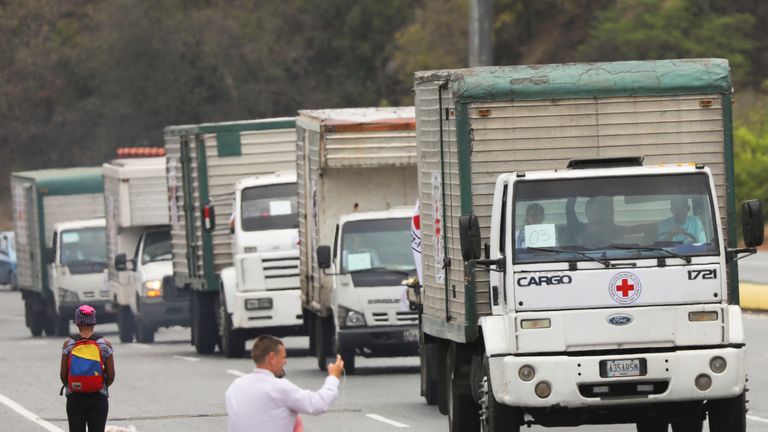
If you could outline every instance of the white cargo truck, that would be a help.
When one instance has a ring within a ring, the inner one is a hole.
[[[423,260],[422,317],[422,394],[448,415],[450,431],[518,431],[523,424],[558,426],[609,423],[635,423],[639,431],[700,431],[707,417],[710,431],[744,431],[746,378],[745,346],[735,261],[763,242],[762,210],[758,201],[744,202],[741,213],[746,248],[737,250],[730,75],[727,60],[701,59],[477,68],[463,70],[420,72],[415,76]]]
[[[166,164],[165,157],[117,158],[103,165],[108,259],[108,283],[111,301],[118,314],[119,339],[123,342],[132,342],[135,338],[138,342],[152,343],[157,328],[189,324],[189,293],[168,289],[163,285],[171,282],[165,278],[172,276],[172,263]]]
[[[229,357],[239,357],[244,354],[244,341],[264,333],[284,335],[305,334],[301,307],[298,264],[298,228],[296,175],[293,170],[242,179],[236,183],[234,209],[231,221],[233,266],[221,270],[221,296],[219,304],[219,331],[222,352]]]
[[[108,303],[109,297],[104,278],[106,266],[106,250],[103,185],[100,167],[88,168],[75,168],[17,172],[11,175],[14,226],[17,256],[17,284],[24,300],[26,325],[35,337],[43,334],[63,336],[68,334],[75,310],[81,303],[87,303],[97,310],[100,322],[114,321],[115,316]],[[84,218],[101,218],[95,220]]]
[[[174,289],[191,291],[191,340],[199,353],[211,353],[219,343],[226,355],[233,356],[242,354],[246,338],[263,332],[283,336],[305,334],[300,308],[291,304],[291,289],[297,289],[298,263],[295,256],[296,224],[291,224],[292,213],[295,217],[295,181],[288,175],[274,174],[295,169],[295,120],[291,117],[260,120],[167,127],[165,133],[168,168],[169,207],[171,223]],[[290,320],[283,318],[287,310],[297,311]],[[234,238],[226,220],[233,220]],[[238,181],[255,175],[257,179]],[[245,195],[235,197],[236,189]]]
[[[319,369],[325,369],[328,355],[342,353],[347,373],[354,373],[356,356],[376,357],[417,355],[418,351],[417,314],[400,308],[401,281],[415,274],[413,256],[406,252],[410,243],[410,223],[417,194],[417,184],[414,111],[412,107],[398,108],[361,108],[300,111],[297,120],[297,166],[299,210],[301,297],[310,337],[310,348],[316,353]]]

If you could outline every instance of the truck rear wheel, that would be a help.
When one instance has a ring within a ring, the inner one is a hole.
[[[434,405],[438,404],[438,383],[439,379],[435,379],[437,364],[437,345],[434,343],[424,343],[422,347],[420,355],[421,357],[421,364],[420,371],[422,387],[422,393],[428,405]]]
[[[54,323],[55,321],[56,328],[55,333],[56,331],[56,336],[64,337],[70,335],[70,318],[60,314],[55,317]]]
[[[245,350],[245,342],[239,333],[233,327],[231,317],[227,310],[225,298],[222,291],[219,298],[219,304],[217,320],[219,329],[219,333],[221,341],[221,349],[225,356],[229,358],[238,358],[243,357]]]
[[[461,356],[456,344],[452,343],[448,351],[446,373],[446,380],[448,392],[448,414],[449,430],[452,432],[479,432],[479,408],[473,399],[471,393],[468,367],[469,361]]]
[[[135,328],[135,324],[133,315],[129,307],[125,306],[119,308],[118,315],[118,322],[119,338],[121,342],[126,343],[131,343],[134,338]]]
[[[217,329],[215,323],[214,300],[214,296],[206,292],[192,292],[191,308],[192,332],[194,336],[194,343],[196,350],[199,354],[210,354],[214,352],[217,342]]]
[[[32,336],[39,337],[43,334],[45,320],[44,322],[45,315],[44,310],[40,310],[37,304],[37,299],[31,296],[25,299],[25,319]]]
[[[745,395],[743,392],[741,395],[731,398],[726,399],[712,400],[708,402],[708,406],[709,428],[710,432],[742,432],[746,431],[746,402]]]
[[[487,355],[483,355],[483,375],[479,383],[480,409],[480,429],[484,432],[519,432],[523,417],[521,409],[508,406],[500,403],[495,399],[490,375],[489,360]]]

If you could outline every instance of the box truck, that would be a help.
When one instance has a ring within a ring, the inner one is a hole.
[[[330,355],[341,352],[347,373],[354,373],[356,355],[375,357],[416,355],[418,351],[417,314],[400,308],[401,281],[415,274],[413,255],[404,252],[410,243],[410,223],[417,194],[414,107],[396,108],[361,108],[299,111],[297,122],[297,170],[300,246],[301,297],[310,337],[310,347],[316,354],[319,368],[324,370]]]
[[[711,431],[744,431],[746,378],[745,343],[735,262],[762,242],[762,211],[758,201],[744,202],[741,214],[746,248],[737,249],[730,73],[726,59],[697,59],[475,68],[415,73],[423,264],[422,312],[422,394],[448,415],[450,431],[517,431],[524,424],[555,426],[608,423],[635,423],[640,431],[699,430],[707,417]]]
[[[24,300],[26,325],[34,336],[40,336],[44,330],[47,335],[68,336],[75,309],[85,302],[97,310],[100,322],[111,322],[116,318],[108,303],[109,295],[105,282],[106,254],[103,184],[100,167],[84,168],[51,169],[11,173],[11,183],[14,227],[17,256],[17,286]]]
[[[263,332],[284,336],[304,333],[298,293],[298,273],[296,224],[291,218],[295,213],[295,181],[287,171],[295,170],[295,122],[292,117],[259,120],[169,127],[165,130],[168,170],[169,205],[173,262],[173,289],[191,291],[191,326],[192,342],[198,353],[212,353],[218,343],[227,356],[239,356],[243,352],[245,339]]]
[[[119,158],[103,164],[107,241],[108,283],[111,301],[118,314],[119,339],[123,342],[137,341],[144,343],[153,343],[156,330],[160,327],[189,324],[189,292],[163,289],[163,279],[172,276],[172,263],[167,180],[165,157],[151,157]],[[143,151],[140,155],[149,154]]]

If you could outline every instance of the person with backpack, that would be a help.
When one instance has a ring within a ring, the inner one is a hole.
[[[86,425],[89,432],[104,432],[108,413],[108,388],[113,382],[115,378],[113,347],[105,338],[95,333],[96,311],[92,306],[82,305],[75,312],[75,323],[80,333],[70,337],[64,342],[61,359],[60,376],[63,385],[62,392],[66,389],[66,408],[70,432],[86,432]]]

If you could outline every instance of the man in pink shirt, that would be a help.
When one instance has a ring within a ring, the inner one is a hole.
[[[328,365],[328,375],[322,387],[318,391],[303,390],[285,378],[286,351],[283,342],[274,336],[263,335],[257,338],[252,348],[251,357],[257,366],[251,374],[236,379],[227,390],[225,396],[229,419],[228,424],[228,432],[249,432],[259,430],[278,432],[292,432],[297,425],[298,414],[320,414],[328,410],[338,394],[338,387],[344,364],[343,360],[338,355],[335,363]]]

